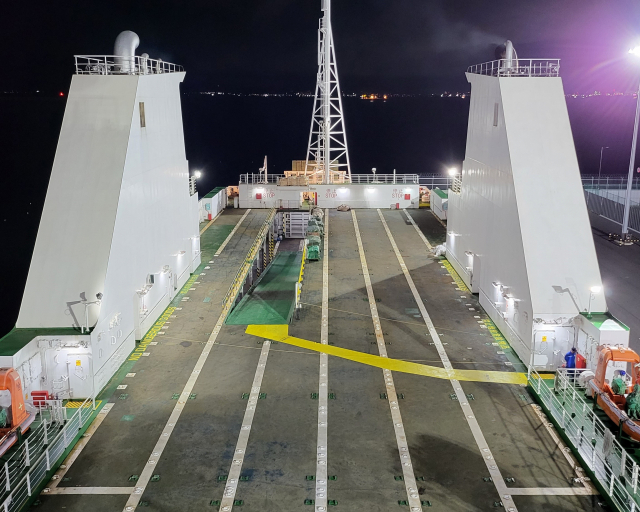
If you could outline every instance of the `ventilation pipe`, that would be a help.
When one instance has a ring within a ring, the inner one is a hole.
[[[114,46],[115,63],[119,68],[121,74],[131,74],[135,72],[135,51],[140,42],[138,35],[136,33],[127,30],[120,33],[117,37]]]
[[[515,50],[511,41],[507,40],[505,43],[505,68],[510,69],[517,67],[517,54]]]

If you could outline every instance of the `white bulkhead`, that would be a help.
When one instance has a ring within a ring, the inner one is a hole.
[[[40,388],[55,392],[54,384],[60,373],[77,383],[70,395],[77,397],[89,396],[103,387],[169,303],[200,262],[198,197],[190,191],[188,165],[185,153],[179,87],[185,75],[180,67],[144,57],[116,56],[76,57],[76,72],[72,81],[44,208],[16,329],[36,328],[44,334],[51,328],[76,329],[77,336],[42,336],[33,340],[42,355],[42,380]]]
[[[552,370],[562,365],[564,354],[573,346],[578,346],[589,312],[607,313],[607,307],[583,193],[562,84],[556,63],[520,59],[507,66],[504,60],[476,66],[466,76],[472,87],[466,151],[462,174],[448,193],[447,257],[473,292],[479,294],[480,303],[508,340],[523,362],[540,370]],[[586,350],[583,342],[582,355],[589,359],[594,350]],[[628,329],[626,339],[616,338],[618,343],[628,344]]]

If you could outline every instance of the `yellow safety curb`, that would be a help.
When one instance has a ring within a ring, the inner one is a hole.
[[[435,378],[451,380],[483,382],[509,384],[527,384],[527,377],[526,373],[475,370],[452,370],[373,355],[333,346],[327,345],[289,336],[287,325],[249,325],[246,330],[247,334],[279,342],[357,362],[363,364],[389,370]]]

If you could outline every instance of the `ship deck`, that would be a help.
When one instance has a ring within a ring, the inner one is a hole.
[[[389,372],[351,359],[335,357],[246,334],[244,325],[221,324],[222,300],[267,214],[265,210],[228,210],[202,232],[203,265],[159,321],[160,333],[146,347],[143,354],[115,377],[126,387],[100,399],[111,404],[71,465],[70,460],[39,499],[38,511],[117,511],[148,507],[148,511],[237,510],[244,512],[324,510],[367,511],[412,510],[482,511],[500,507],[521,511],[599,511],[602,499],[586,486],[569,484],[575,475],[570,456],[541,417],[525,387],[518,385],[452,381],[399,372]],[[510,355],[493,336],[477,300],[441,262],[430,255],[421,233],[433,244],[443,241],[446,231],[429,211],[422,210],[404,211],[358,210],[354,213],[331,210],[326,224],[328,249],[323,260],[305,265],[301,315],[289,325],[289,335],[363,353],[439,367],[448,359],[454,369],[515,371]]]

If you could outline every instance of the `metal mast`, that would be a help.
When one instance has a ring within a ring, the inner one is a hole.
[[[322,0],[322,9],[324,16],[320,20],[318,36],[318,74],[305,170],[305,174],[322,174],[324,183],[331,183],[331,170],[336,171],[341,170],[346,172],[349,179],[351,175],[342,105],[331,25],[331,0]]]

